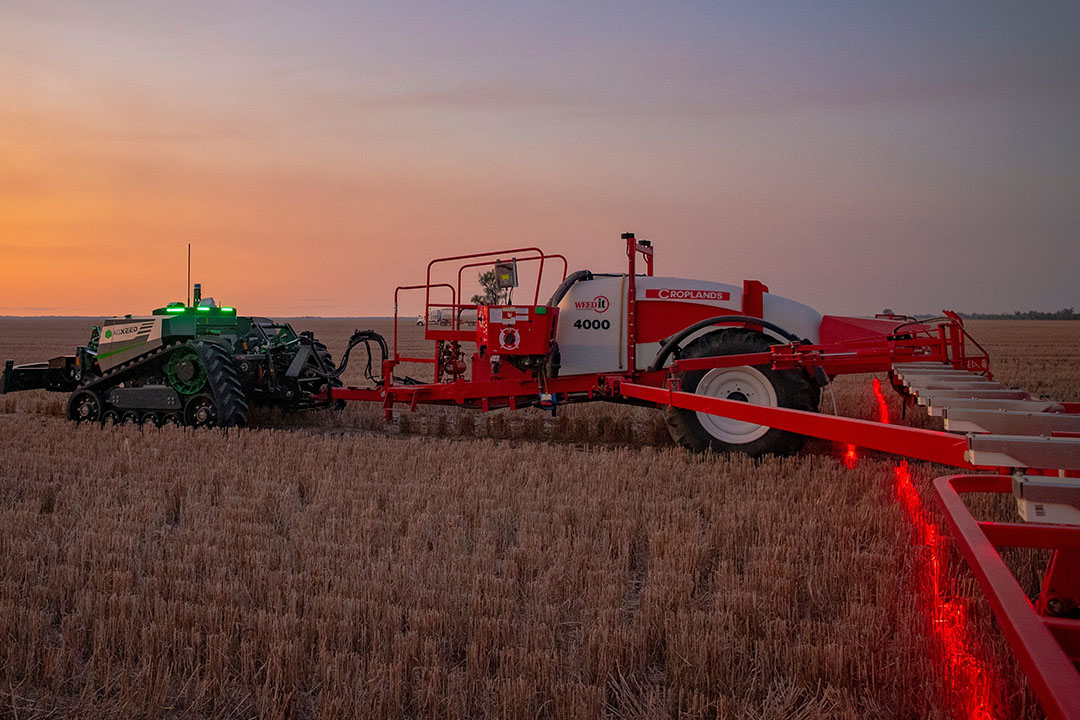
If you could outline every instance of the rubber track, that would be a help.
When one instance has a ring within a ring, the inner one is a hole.
[[[133,375],[144,366],[159,359],[163,355],[178,349],[183,345],[174,343],[160,347],[145,355],[135,358],[113,368],[100,377],[92,378],[83,382],[73,393],[85,390],[91,390],[97,394],[104,404],[105,391],[126,380],[129,376]],[[106,408],[102,407],[103,413]]]
[[[244,393],[233,359],[226,349],[215,342],[196,342],[193,347],[200,359],[207,377],[207,381],[217,406],[217,427],[243,427],[246,423],[246,415],[248,408]]]

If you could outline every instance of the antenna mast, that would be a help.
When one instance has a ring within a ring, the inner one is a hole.
[[[187,273],[186,298],[187,296],[186,305],[190,307],[190,269],[191,249],[191,245],[189,242],[187,245]]]

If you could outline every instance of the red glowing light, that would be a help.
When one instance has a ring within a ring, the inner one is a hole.
[[[903,461],[894,468],[897,496],[916,532],[916,540],[921,550],[917,570],[921,593],[929,607],[930,627],[939,643],[942,659],[947,664],[951,681],[950,695],[959,700],[968,718],[993,719],[992,679],[977,656],[978,649],[976,641],[969,636],[966,609],[961,600],[953,597],[945,571],[946,547],[938,526],[923,506],[917,490],[912,482],[907,462]]]
[[[928,607],[931,629],[940,646],[941,658],[948,668],[948,676],[951,680],[950,695],[958,700],[966,717],[987,720],[993,717],[992,680],[976,655],[978,649],[975,640],[969,636],[966,609],[962,602],[952,596],[949,580],[945,573],[946,546],[937,524],[924,507],[918,491],[912,482],[908,464],[905,460],[894,468],[896,495],[915,531],[918,553],[917,571],[920,593]],[[874,377],[872,386],[878,408],[879,422],[889,424],[889,412],[880,381]]]
[[[882,391],[882,387],[880,382],[876,376],[873,380],[873,390],[878,406],[879,417],[878,421],[884,424],[890,424],[888,405]]]
[[[945,665],[949,686],[946,690],[953,707],[959,708],[964,717],[979,720],[991,720],[994,716],[994,679],[980,660],[978,642],[969,634],[967,610],[962,601],[955,597],[947,571],[945,539],[932,515],[925,509],[918,491],[913,483],[907,461],[903,461],[894,468],[896,495],[915,531],[916,578],[919,592],[929,617],[929,627],[938,645],[941,663]],[[889,408],[879,380],[874,377],[872,386],[877,405],[879,422],[889,424]],[[843,454],[843,463],[849,469],[854,467],[858,459],[856,446],[847,444]]]
[[[847,444],[844,451],[843,460],[844,465],[849,469],[853,469],[857,463],[858,457],[855,445]]]

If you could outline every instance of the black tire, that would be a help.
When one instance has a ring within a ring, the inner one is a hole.
[[[233,357],[225,347],[216,343],[203,341],[193,345],[206,373],[208,389],[215,406],[215,418],[212,424],[219,427],[243,427],[246,423],[246,415],[248,407]]]
[[[696,412],[668,406],[665,411],[665,420],[672,438],[680,445],[696,451],[739,452],[755,457],[768,454],[789,455],[799,451],[805,440],[805,436],[790,432],[719,419],[713,420],[714,416],[706,416],[706,422],[713,427],[711,432]],[[722,397],[764,404],[773,404],[769,392],[775,395],[775,404],[781,407],[817,412],[820,390],[800,371],[775,371],[767,366],[744,367],[729,369],[738,372],[724,374],[720,369],[685,372],[681,379],[681,390],[695,394],[706,375],[710,385],[720,382]],[[680,358],[698,358],[764,352],[777,342],[759,332],[743,329],[730,329],[711,332],[692,341],[680,354]],[[740,378],[747,382],[747,390],[740,388]]]

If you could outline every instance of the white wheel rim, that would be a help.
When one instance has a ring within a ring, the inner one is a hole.
[[[715,368],[706,373],[698,383],[695,393],[712,397],[744,401],[756,405],[776,407],[778,403],[775,391],[771,383],[760,371],[748,366],[731,368]],[[714,438],[727,444],[745,444],[758,439],[769,431],[770,427],[723,417],[699,411],[695,413],[703,428]]]

